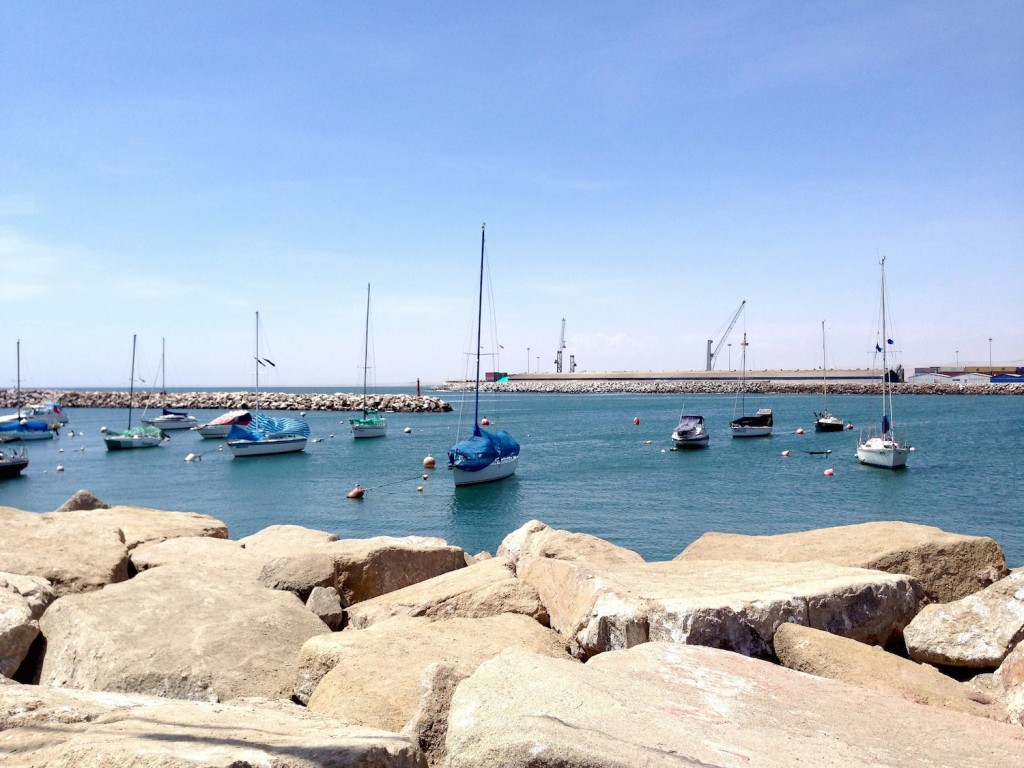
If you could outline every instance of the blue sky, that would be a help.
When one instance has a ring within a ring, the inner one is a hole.
[[[905,366],[974,362],[998,362],[1024,359],[1024,5],[1018,2],[698,3],[519,3],[13,2],[0,5],[0,386],[14,386],[16,340],[21,338],[22,386],[119,386],[128,381],[132,334],[139,334],[139,375],[153,380],[166,337],[168,386],[252,386],[253,312],[261,311],[265,348],[276,360],[267,385],[346,387],[360,380],[366,283],[373,283],[373,378],[381,386],[462,376],[475,313],[480,224],[485,221],[495,317],[503,370],[552,369],[563,316],[579,370],[702,369],[707,339],[719,334],[742,299],[748,306],[731,338],[734,369],[744,326],[749,337],[748,368],[820,366],[822,320],[826,320],[830,366],[867,367],[877,334],[879,256],[885,254],[896,345]]]

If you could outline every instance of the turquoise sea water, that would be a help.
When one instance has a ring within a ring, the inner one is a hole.
[[[174,432],[169,443],[154,449],[110,453],[104,449],[100,427],[124,428],[125,411],[73,408],[59,440],[29,443],[31,464],[22,478],[0,482],[0,505],[35,511],[51,511],[81,488],[108,502],[205,513],[224,521],[235,539],[272,524],[295,524],[333,532],[343,538],[411,534],[441,537],[472,552],[494,551],[505,535],[534,517],[558,528],[590,533],[639,552],[648,560],[670,559],[706,531],[767,534],[878,520],[902,520],[937,526],[948,531],[992,537],[1003,547],[1010,567],[1024,566],[1024,461],[1024,398],[992,396],[903,396],[897,400],[896,423],[916,448],[907,470],[896,472],[860,466],[853,457],[860,428],[878,422],[878,397],[830,396],[830,411],[856,423],[856,430],[830,434],[813,433],[813,411],[821,408],[820,396],[768,395],[747,397],[748,412],[762,405],[775,410],[775,433],[771,438],[733,439],[727,432],[735,401],[731,395],[482,395],[481,415],[512,432],[523,446],[517,476],[496,484],[455,489],[445,466],[447,449],[457,437],[463,395],[443,393],[456,412],[441,414],[390,414],[387,438],[355,441],[347,432],[348,413],[308,413],[315,442],[300,454],[242,459],[191,432]],[[706,416],[712,436],[707,450],[672,451],[670,434],[682,410]],[[357,482],[369,490],[361,502],[345,498]],[[435,456],[438,468],[431,472],[421,468],[425,456]],[[468,398],[463,428],[472,421],[472,399]],[[221,411],[193,411],[202,422]],[[201,461],[184,462],[188,453],[203,453]],[[828,457],[806,452],[832,449]]]

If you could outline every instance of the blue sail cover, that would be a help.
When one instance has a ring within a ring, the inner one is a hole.
[[[505,430],[490,433],[477,427],[472,437],[457,442],[449,451],[449,464],[462,470],[472,472],[481,470],[489,466],[498,458],[510,458],[519,455],[520,447],[517,441]]]
[[[12,433],[37,432],[45,432],[50,431],[51,427],[47,422],[36,420],[23,420],[0,424],[0,431]]]
[[[303,419],[287,417],[271,417],[261,413],[256,416],[255,425],[251,424],[247,427],[233,424],[227,436],[227,440],[243,440],[254,441],[291,436],[302,436],[308,438],[310,434],[310,428],[307,422]]]

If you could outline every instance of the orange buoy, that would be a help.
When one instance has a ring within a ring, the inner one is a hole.
[[[824,470],[824,476],[826,476],[830,477],[834,475],[834,469],[830,468]]]
[[[486,426],[487,426],[491,423],[488,421],[490,420],[485,417],[481,419],[481,425]]]
[[[640,419],[639,417],[635,417],[633,421],[633,424],[636,425],[640,425]]]
[[[361,486],[357,484],[347,495],[347,498],[352,499],[361,499],[364,497],[365,491]]]
[[[789,449],[781,452],[781,456],[784,457],[789,457],[790,453]]]
[[[795,434],[800,435],[804,434],[804,429],[802,428],[797,428],[795,432]]]
[[[423,467],[427,469],[431,469],[435,468],[436,462],[433,456],[428,455],[424,458],[423,463]]]

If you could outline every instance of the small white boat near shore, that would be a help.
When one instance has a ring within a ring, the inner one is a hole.
[[[194,417],[185,412],[178,412],[165,408],[163,408],[161,416],[150,419],[144,419],[144,423],[148,424],[164,431],[171,430],[175,430],[190,429],[198,425],[198,420]]]

